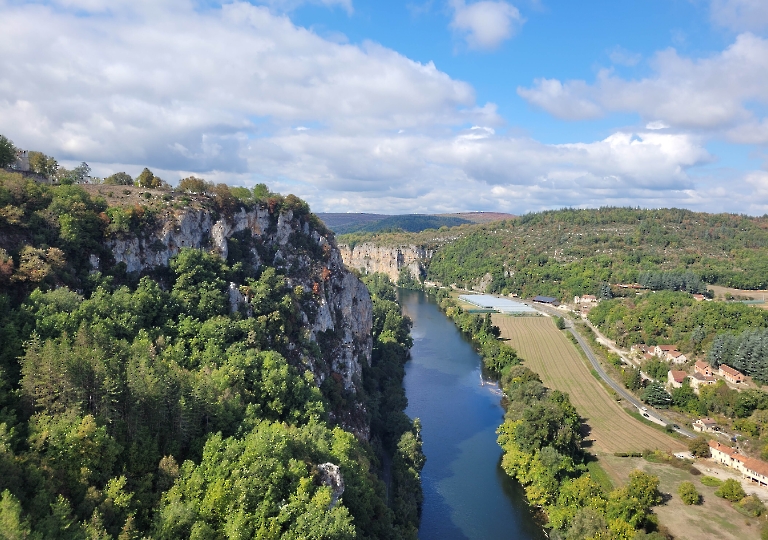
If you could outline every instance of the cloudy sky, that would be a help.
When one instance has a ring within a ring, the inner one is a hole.
[[[44,151],[68,166],[86,160],[101,177],[121,170],[136,175],[145,165],[172,183],[190,174],[235,186],[266,182],[272,189],[308,199],[315,211],[400,213],[486,210],[518,213],[551,208],[614,205],[685,208],[763,215],[768,209],[768,0],[479,0],[275,0],[219,2],[212,0],[57,0],[34,2],[0,0],[0,131],[22,148]]]

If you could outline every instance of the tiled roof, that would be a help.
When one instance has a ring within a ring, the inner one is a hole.
[[[722,364],[720,366],[720,370],[732,376],[740,375],[743,376],[743,374],[737,370],[726,365]]]
[[[714,449],[727,454],[732,457],[737,454],[736,450],[732,448],[710,439],[709,444],[710,448]]]
[[[740,455],[734,457],[742,462],[746,468],[761,475],[768,477],[768,463],[760,460]]]
[[[682,383],[684,380],[688,375],[685,371],[671,370],[670,369],[670,373],[675,382]]]

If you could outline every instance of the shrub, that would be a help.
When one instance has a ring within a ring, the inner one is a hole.
[[[717,478],[710,476],[702,476],[701,481],[702,484],[709,487],[718,487],[722,485],[723,481]]]
[[[715,493],[716,496],[727,499],[732,502],[737,502],[743,499],[746,495],[740,483],[734,479],[727,479]]]
[[[681,499],[686,505],[690,505],[699,504],[701,500],[701,496],[696,489],[693,483],[686,481],[681,483],[678,489],[678,493]]]
[[[765,513],[766,507],[758,497],[753,495],[751,495],[743,498],[736,506],[738,511],[746,515],[753,517],[758,517],[764,513]]]

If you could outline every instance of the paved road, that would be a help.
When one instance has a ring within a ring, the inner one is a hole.
[[[572,333],[590,361],[593,367],[600,377],[614,390],[623,398],[639,409],[646,407],[649,420],[665,425],[673,423],[663,416],[655,409],[648,407],[642,403],[632,395],[621,385],[612,379],[604,370],[595,356],[589,345],[580,334],[576,332],[572,321],[564,317],[567,330]],[[554,309],[538,304],[528,304],[536,309],[547,314],[555,316],[562,316],[563,314]],[[690,438],[695,438],[694,433],[682,428],[675,428],[675,431]]]

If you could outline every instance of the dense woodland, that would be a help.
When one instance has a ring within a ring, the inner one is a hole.
[[[381,279],[371,282],[374,306],[374,349],[370,367],[365,365],[363,395],[351,396],[331,377],[319,388],[300,358],[323,355],[323,344],[306,340],[298,310],[312,309],[313,293],[290,285],[284,270],[268,266],[254,270],[247,262],[247,238],[230,239],[229,261],[200,250],[185,249],[172,259],[169,267],[143,277],[127,274],[122,267],[92,273],[86,253],[110,257],[102,242],[111,235],[132,235],[151,225],[158,205],[199,204],[215,215],[255,203],[269,208],[273,219],[288,208],[314,227],[322,227],[299,198],[275,195],[260,187],[253,191],[201,184],[189,188],[187,201],[161,197],[160,202],[113,207],[76,185],[47,186],[16,174],[0,173],[0,518],[3,537],[52,539],[109,538],[416,538],[421,499],[419,472],[423,464],[419,427],[404,415],[403,366],[410,346],[409,321],[400,314],[391,284]],[[369,444],[334,423],[354,399],[363,400],[373,436]],[[338,465],[346,488],[339,500],[321,480],[320,466],[326,462]],[[227,296],[230,281],[247,291],[248,304],[233,312]],[[381,481],[381,459],[392,460],[388,482]],[[322,257],[308,245],[299,247],[313,257]]]

